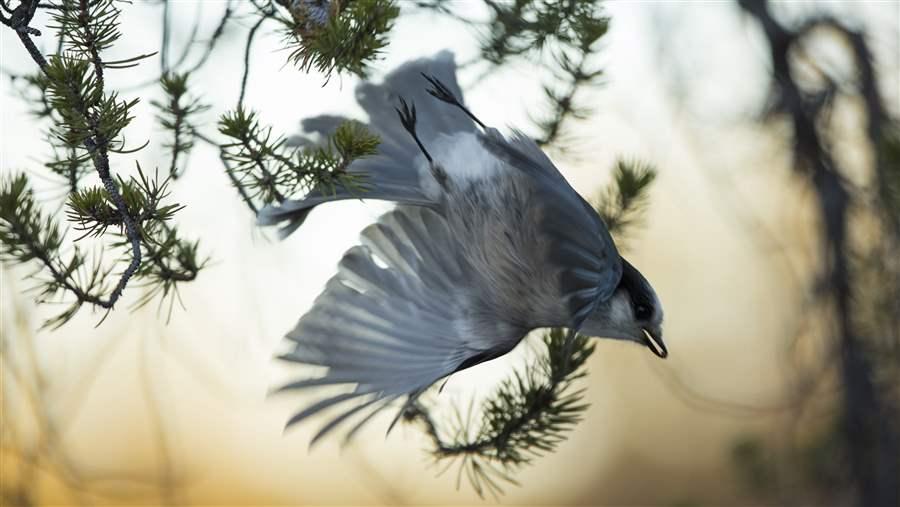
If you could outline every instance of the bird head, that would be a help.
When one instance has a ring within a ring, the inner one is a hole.
[[[667,357],[668,352],[662,336],[663,309],[655,292],[643,275],[626,260],[622,258],[623,268],[622,278],[612,296],[607,300],[599,304],[583,323],[579,331],[584,335],[632,341],[648,347],[654,354],[661,358]]]

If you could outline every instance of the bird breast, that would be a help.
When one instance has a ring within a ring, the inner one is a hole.
[[[458,242],[459,253],[470,274],[467,285],[468,296],[476,306],[473,310],[483,319],[493,319],[529,329],[566,322],[568,311],[560,298],[559,274],[548,261],[550,242],[541,229],[543,209],[535,191],[535,180],[488,153],[474,136],[454,141],[456,146],[469,152],[442,158],[435,157],[444,167],[451,180],[456,183],[443,191],[442,210]],[[466,161],[473,165],[463,168],[461,164]],[[475,164],[485,168],[481,172]]]

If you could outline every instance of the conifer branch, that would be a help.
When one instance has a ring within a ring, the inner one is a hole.
[[[67,261],[63,252],[63,233],[54,219],[42,213],[25,176],[21,174],[0,180],[0,260],[24,264],[37,260],[44,267],[30,276],[38,282],[41,303],[67,292],[75,296],[75,301],[69,304],[64,311],[45,322],[44,327],[57,328],[72,318],[85,302],[111,311],[115,302],[103,295],[109,290],[106,282],[112,268],[104,268],[102,257],[99,253],[91,264],[76,244]],[[141,247],[149,262],[143,264],[133,277],[151,288],[139,299],[138,307],[158,294],[169,297],[178,282],[192,281],[207,261],[197,261],[197,244],[183,241],[167,223],[183,206],[179,204],[162,204],[168,197],[168,179],[161,183],[148,177],[138,168],[139,177],[119,182],[123,197],[141,232]],[[110,227],[123,239],[113,242],[113,248],[125,248],[129,253],[123,261],[130,261],[130,240],[121,233],[123,226],[120,214],[103,186],[79,189],[68,198],[66,216],[82,234],[80,239],[105,235]]]
[[[103,65],[99,55],[101,50],[110,46],[118,37],[117,22],[118,10],[112,6],[112,0],[102,0],[92,3],[87,0],[80,0],[77,9],[71,2],[64,2],[54,12],[54,19],[62,30],[64,26],[69,36],[69,42],[74,48],[88,54],[94,67],[94,76],[88,77],[84,66],[77,61],[71,66],[66,66],[67,59],[57,56],[53,66],[40,54],[31,40],[27,25],[33,17],[38,5],[36,0],[25,0],[15,9],[9,26],[15,30],[36,63],[50,78],[50,84],[57,99],[70,101],[71,110],[67,110],[64,116],[69,128],[67,141],[71,142],[75,136],[83,136],[85,129],[91,134],[81,141],[93,159],[96,170],[107,191],[115,203],[132,245],[133,258],[107,300],[97,303],[106,308],[111,308],[119,298],[129,280],[138,269],[141,260],[140,239],[132,218],[128,214],[125,204],[110,173],[108,155],[109,134],[121,130],[128,121],[115,106],[115,96],[111,101],[94,104],[98,106],[111,106],[112,125],[101,123],[101,117],[89,108],[87,101],[103,96]],[[86,86],[90,91],[90,95],[82,95]],[[133,103],[124,105],[126,110]]]
[[[232,164],[226,167],[249,202],[255,202],[253,208],[276,202],[281,202],[291,195],[308,192],[314,188],[324,193],[333,192],[339,186],[364,193],[365,187],[362,175],[348,172],[348,167],[354,160],[374,154],[380,140],[357,122],[348,121],[340,125],[324,146],[303,148],[288,146],[283,136],[274,136],[271,127],[264,127],[260,124],[256,113],[239,108],[222,116],[219,125],[219,131],[234,142],[221,144],[223,159]]]
[[[185,72],[185,74],[190,74],[198,70],[203,67],[213,52],[222,35],[225,33],[225,29],[235,11],[233,7],[234,0],[228,0],[225,10],[211,37],[207,42],[206,46],[203,53],[196,63]]]
[[[647,189],[654,181],[656,177],[656,170],[651,166],[640,162],[620,160],[616,162],[613,172],[613,184],[607,186],[605,190],[594,200],[594,206],[598,213],[603,219],[610,233],[620,238],[624,238],[627,231],[634,226],[639,225],[642,214],[648,204],[648,197]]]
[[[165,102],[154,101],[150,102],[161,112],[156,116],[163,127],[171,131],[173,138],[171,142],[163,145],[170,150],[169,176],[175,180],[182,174],[183,170],[179,170],[179,157],[186,155],[194,146],[193,138],[196,130],[192,121],[194,116],[210,108],[200,103],[199,99],[190,99],[186,97],[188,88],[187,83],[190,74],[175,74],[165,74],[160,78],[160,83],[167,98]]]
[[[269,15],[263,14],[257,21],[249,31],[245,45],[243,61],[243,71],[238,102],[237,101],[238,108],[242,108],[249,76],[250,66],[250,53],[253,41],[259,29],[266,20]]]
[[[551,452],[566,439],[566,435],[580,420],[588,405],[582,402],[584,389],[573,389],[573,383],[586,375],[585,364],[595,347],[587,337],[579,336],[569,343],[565,329],[552,329],[545,334],[543,340],[545,353],[522,371],[516,371],[482,404],[480,426],[473,428],[461,418],[447,433],[453,436],[447,438],[422,403],[414,401],[404,414],[407,421],[417,421],[422,424],[433,445],[432,456],[437,462],[459,462],[459,475],[465,474],[471,485],[481,497],[486,491],[496,497],[502,493],[501,481],[518,484],[509,474],[545,453]]]
[[[306,73],[313,69],[326,75],[326,79],[334,72],[349,72],[361,77],[366,77],[368,64],[377,58],[387,43],[387,35],[399,13],[399,8],[393,0],[276,0],[290,12],[290,18],[278,17],[285,29],[285,42],[292,51],[289,60]]]
[[[111,308],[110,301],[100,296],[106,289],[103,283],[104,276],[83,276],[82,268],[86,261],[77,246],[68,261],[63,261],[61,253],[63,234],[53,218],[42,214],[24,175],[20,174],[0,180],[0,253],[0,259],[24,264],[37,259],[45,269],[33,272],[31,277],[37,279],[42,287],[40,294],[42,299],[48,298],[63,290],[67,290],[76,296],[76,300],[59,315],[45,323],[45,327],[56,328],[70,319],[85,302],[105,308]]]
[[[110,172],[108,153],[109,144],[130,121],[126,111],[137,101],[116,106],[114,93],[106,103],[96,104],[104,109],[90,110],[84,99],[73,101],[72,105],[89,129],[91,135],[83,140],[83,144],[92,157],[99,177],[119,214],[132,249],[132,258],[109,297],[109,309],[113,306],[121,295],[130,279],[140,267],[141,259],[140,236],[133,218],[128,212],[127,206]],[[113,5],[111,0],[79,0],[77,11],[71,3],[64,2],[54,14],[54,18],[60,27],[65,27],[70,47],[90,56],[95,80],[92,95],[102,97],[104,93],[104,70],[100,52],[109,47],[119,38],[118,23],[118,10]],[[68,76],[61,75],[56,83],[62,83],[73,91],[78,84],[67,80]],[[109,124],[103,121],[109,119],[102,116],[105,112],[114,121]],[[57,58],[60,63],[66,60]],[[108,110],[102,106],[111,106]]]
[[[46,58],[38,53],[30,37],[38,32],[27,27],[39,4],[25,0],[9,17],[0,20],[15,30],[41,71],[39,75],[26,80],[39,91],[41,107],[36,113],[51,120],[51,142],[55,155],[46,167],[65,178],[70,192],[67,216],[85,236],[101,236],[112,225],[123,238],[114,245],[127,250],[124,268],[108,295],[106,281],[113,268],[105,268],[100,254],[89,267],[77,245],[68,261],[61,260],[62,234],[53,218],[41,215],[23,175],[3,183],[0,194],[3,206],[0,224],[3,240],[2,257],[7,260],[20,263],[39,260],[48,276],[33,275],[40,281],[42,300],[65,291],[73,294],[76,300],[63,312],[44,324],[55,328],[69,320],[85,302],[111,311],[132,277],[144,278],[160,284],[167,295],[172,283],[192,279],[201,265],[192,257],[197,251],[178,240],[173,231],[163,224],[182,206],[160,204],[167,195],[167,180],[161,183],[146,178],[138,166],[139,179],[122,180],[111,173],[109,153],[129,153],[142,148],[127,149],[121,134],[133,119],[129,113],[138,100],[124,101],[105,90],[104,70],[130,67],[149,55],[115,61],[104,61],[100,54],[120,38],[118,23],[119,11],[111,0],[67,0],[52,4],[52,19],[67,52]],[[79,183],[90,160],[103,186],[80,189]],[[179,272],[170,269],[151,271],[165,259],[153,253],[163,256],[174,254],[186,269]],[[190,148],[182,137],[176,136],[174,151],[181,153]],[[162,243],[154,239],[152,232],[163,228],[168,234]],[[152,265],[142,267],[142,257],[145,251],[151,255]],[[194,103],[186,106],[187,112],[195,112],[198,106]],[[185,124],[185,112],[180,110],[181,124]]]

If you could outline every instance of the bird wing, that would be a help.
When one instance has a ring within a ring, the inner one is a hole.
[[[529,175],[535,180],[537,197],[543,209],[542,230],[551,238],[548,262],[560,272],[561,297],[566,301],[571,313],[570,327],[577,330],[598,303],[611,297],[621,278],[623,269],[620,256],[606,226],[594,208],[573,189],[546,155],[531,138],[520,132],[515,132],[510,139],[506,139],[496,133],[480,136],[481,143],[496,156],[511,166]]]
[[[456,97],[463,97],[456,78],[456,66],[453,54],[448,51],[442,51],[433,57],[419,59],[406,63],[389,73],[381,84],[363,82],[355,90],[356,99],[369,118],[368,128],[379,136],[380,142],[375,155],[359,159],[350,164],[347,172],[363,176],[364,192],[339,185],[314,189],[302,198],[287,200],[277,205],[271,205],[261,209],[258,218],[261,225],[285,224],[279,235],[285,237],[295,231],[305,220],[313,207],[331,201],[361,198],[394,201],[404,204],[427,206],[436,205],[422,189],[415,161],[421,156],[421,152],[398,118],[396,107],[401,97],[415,105],[418,117],[417,132],[421,140],[428,146],[440,136],[463,132],[476,132],[475,124],[465,113],[438,100],[428,94],[424,74],[437,77]],[[330,114],[302,121],[306,133],[317,133],[324,137],[330,136],[344,118]]]
[[[289,426],[331,407],[343,407],[315,435],[313,443],[349,419],[359,419],[347,435],[347,440],[377,412],[394,400],[408,395],[412,399],[439,379],[467,366],[476,358],[491,357],[493,352],[484,348],[488,342],[508,344],[503,352],[515,345],[520,337],[493,337],[490,342],[468,338],[468,330],[480,328],[471,318],[465,290],[467,277],[466,263],[455,253],[459,250],[445,220],[437,213],[425,207],[400,206],[363,231],[361,245],[351,248],[340,261],[338,272],[329,282],[310,310],[287,336],[293,349],[281,359],[326,368],[324,375],[286,384],[281,390],[308,389],[325,386],[344,385],[352,387],[352,391],[323,398],[295,415],[287,422]]]

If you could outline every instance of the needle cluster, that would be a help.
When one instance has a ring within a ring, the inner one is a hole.
[[[333,192],[338,185],[345,188],[358,190],[361,194],[366,190],[363,176],[346,171],[350,163],[359,158],[375,154],[380,139],[356,121],[346,121],[339,126],[331,137],[323,145],[299,147],[290,145],[285,137],[273,134],[272,127],[260,125],[257,113],[239,108],[220,117],[219,132],[232,141],[221,145],[223,156],[234,176],[234,183],[253,203],[254,207],[282,201],[289,197],[315,189],[326,194]]]

